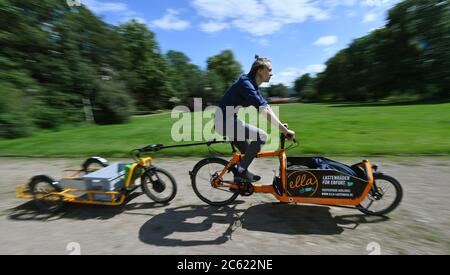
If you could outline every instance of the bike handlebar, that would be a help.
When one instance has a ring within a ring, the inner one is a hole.
[[[283,133],[281,133],[280,136],[281,149],[285,149],[285,143],[287,137],[289,140],[289,136],[292,136],[290,135],[286,135]],[[294,144],[298,144],[297,140],[294,138],[293,137],[292,141]],[[288,130],[288,124],[284,124],[284,125]]]

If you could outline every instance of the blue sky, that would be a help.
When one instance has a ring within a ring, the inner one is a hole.
[[[344,48],[354,39],[360,37],[385,24],[388,9],[400,1],[394,0],[223,0],[81,0],[81,2],[107,22],[113,24],[118,24],[134,18],[145,24],[154,32],[163,52],[174,50],[184,52],[193,63],[205,69],[207,58],[217,54],[226,49],[231,49],[246,73],[249,69],[255,54],[270,58],[273,64],[274,74],[271,84],[281,83],[290,86],[297,77],[306,72],[317,73],[325,68],[324,63],[338,51]]]

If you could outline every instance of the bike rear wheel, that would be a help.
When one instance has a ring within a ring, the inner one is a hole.
[[[230,188],[231,184],[234,180],[234,171],[232,170],[224,175],[220,180],[220,187],[213,187],[213,182],[228,164],[228,161],[218,158],[208,158],[199,162],[194,168],[191,175],[192,185],[195,194],[204,202],[213,206],[224,206],[234,202],[240,193]]]
[[[403,195],[402,187],[398,181],[392,177],[382,174],[374,174],[374,185],[367,196],[364,200],[358,207],[358,210],[367,215],[374,216],[382,216],[387,214],[393,211],[400,203],[402,199]]]

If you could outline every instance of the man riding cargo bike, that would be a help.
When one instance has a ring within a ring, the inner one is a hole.
[[[272,65],[270,60],[266,58],[260,58],[257,54],[250,72],[246,75],[242,75],[226,92],[220,102],[215,115],[215,128],[218,133],[228,138],[239,150],[244,156],[242,161],[236,168],[235,181],[240,182],[254,182],[258,181],[262,178],[248,171],[248,168],[267,140],[268,136],[265,131],[254,126],[246,123],[237,117],[237,113],[240,107],[248,107],[252,106],[256,109],[285,135],[290,140],[294,139],[295,135],[294,131],[288,129],[278,118],[259,91],[259,87],[262,83],[269,82],[272,76]]]

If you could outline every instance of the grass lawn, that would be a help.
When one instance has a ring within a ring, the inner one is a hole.
[[[331,155],[359,155],[363,156],[378,155],[450,155],[450,102],[439,104],[393,105],[379,106],[375,105],[311,104],[296,104],[280,105],[281,120],[288,123],[298,134],[299,146],[289,151],[290,155],[310,154]],[[0,156],[67,157],[83,157],[93,155],[99,155],[107,157],[125,157],[131,149],[155,143],[178,144],[171,137],[171,128],[179,119],[164,115],[133,117],[129,123],[122,125],[100,126],[86,125],[54,131],[40,131],[30,137],[10,140],[0,139]],[[206,146],[165,150],[153,155],[157,157],[168,156],[192,156],[209,155]],[[224,153],[230,151],[226,145],[218,145],[213,148]],[[200,127],[192,126],[192,133],[201,133]]]

